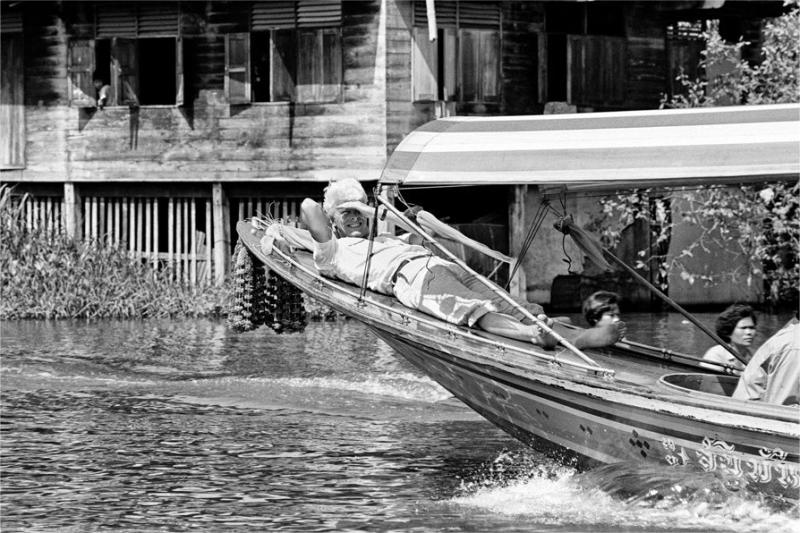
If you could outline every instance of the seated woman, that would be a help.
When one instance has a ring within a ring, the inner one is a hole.
[[[715,331],[717,335],[734,349],[739,357],[745,361],[749,361],[752,356],[751,346],[754,338],[757,319],[754,311],[749,305],[739,304],[734,304],[725,309],[717,318],[715,324]],[[743,370],[746,366],[720,344],[712,346],[704,355],[702,359],[730,366],[736,370]],[[718,370],[720,366],[711,364],[703,364],[704,367]]]

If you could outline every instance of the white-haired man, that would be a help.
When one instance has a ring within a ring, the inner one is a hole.
[[[492,333],[552,348],[556,343],[554,338],[535,324],[526,324],[502,311],[510,311],[510,306],[457,265],[431,253],[428,249],[391,235],[378,235],[374,240],[367,278],[367,288],[377,292],[394,296],[405,305],[454,324],[475,326]],[[314,241],[314,263],[323,275],[339,279],[362,286],[369,247],[369,220],[358,207],[368,200],[362,186],[355,179],[345,179],[331,183],[326,189],[322,205],[308,198],[301,203],[301,215]],[[550,321],[545,315],[540,314],[539,319]]]

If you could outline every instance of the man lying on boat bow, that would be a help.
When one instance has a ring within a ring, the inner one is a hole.
[[[367,287],[376,292],[394,296],[404,305],[456,325],[476,326],[491,333],[532,343],[548,348],[556,346],[557,340],[537,324],[526,324],[511,315],[515,310],[495,295],[456,264],[433,254],[430,250],[417,244],[410,244],[411,236],[378,235],[372,242],[370,255],[369,220],[358,207],[367,201],[367,196],[359,182],[353,179],[344,179],[332,183],[326,188],[323,205],[307,197],[301,204],[301,216],[312,237],[315,267],[324,275],[359,285],[363,284],[366,270]],[[538,318],[549,325],[553,322],[540,312]]]

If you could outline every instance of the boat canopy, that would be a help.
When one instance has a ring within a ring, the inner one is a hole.
[[[429,122],[410,133],[395,149],[382,173],[381,182],[386,184],[439,185],[535,184],[572,190],[796,179],[800,176],[800,104],[779,104],[771,105],[547,115],[478,117],[470,116],[447,117]]]

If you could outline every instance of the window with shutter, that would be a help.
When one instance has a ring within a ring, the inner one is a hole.
[[[560,3],[549,3],[546,8],[545,14],[547,31],[547,101],[566,101],[571,104],[601,107],[615,107],[623,102],[625,95],[625,70],[627,62],[627,48],[624,36],[625,26],[624,3],[611,3],[601,6]]]
[[[226,61],[225,92],[230,103],[235,104],[247,103],[251,101],[249,60],[250,54],[248,33],[226,34],[225,48],[226,52]]]
[[[70,41],[68,51],[68,65],[69,99],[71,105],[78,107],[94,107],[96,100],[95,88],[93,82],[93,75],[95,67],[94,40],[80,39]]]
[[[293,101],[295,96],[296,60],[297,56],[296,35],[294,30],[274,30],[273,34],[272,53],[272,101]]]
[[[437,37],[432,43],[429,38],[426,2],[418,0],[414,4],[413,36],[414,46],[412,59],[413,79],[413,89],[412,96],[415,101],[426,100],[457,100],[463,102],[493,102],[499,100],[500,58],[500,29],[501,21],[500,8],[497,2],[471,2],[439,1],[435,2]]]
[[[95,38],[96,56],[95,75],[110,87],[107,105],[186,105],[186,96],[184,72],[186,46],[180,34],[180,8],[178,2],[96,2],[95,7]]]
[[[229,34],[226,56],[226,88],[231,102],[272,102],[293,101],[309,103],[335,102],[341,98],[342,68],[341,29],[341,0],[301,0],[295,1],[253,2],[251,6],[249,42],[247,46],[241,43],[241,34]],[[250,78],[242,81],[246,74]]]
[[[431,42],[428,37],[428,31],[427,27],[418,27],[414,27],[413,54],[412,60],[413,70],[413,86],[414,90],[413,97],[413,101],[421,101],[436,100],[438,95],[437,79],[438,67],[438,54],[436,41]]]

